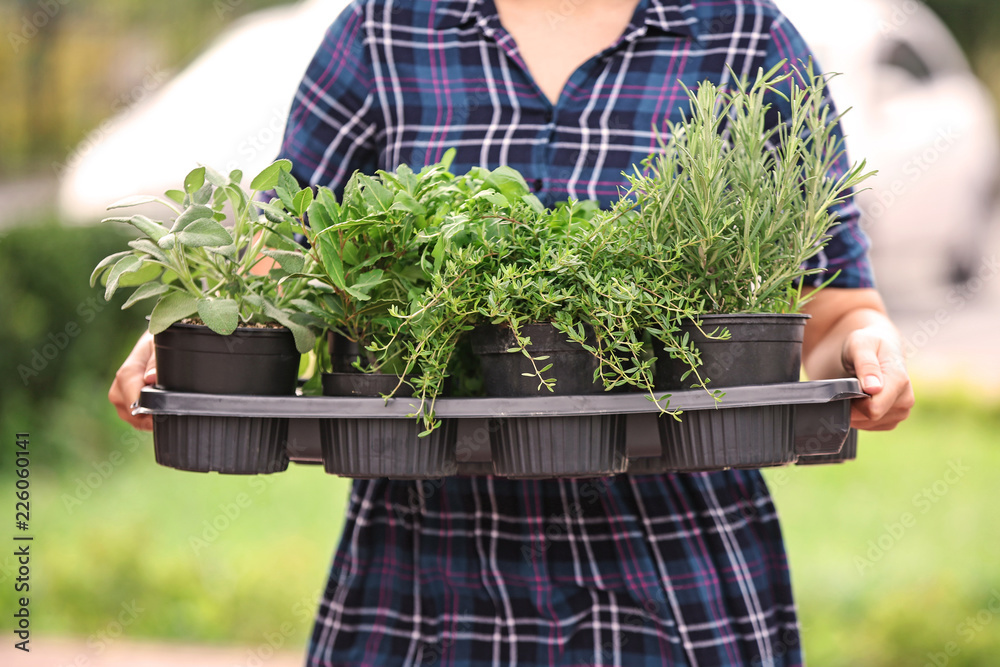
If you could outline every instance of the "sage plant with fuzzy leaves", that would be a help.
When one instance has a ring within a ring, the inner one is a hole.
[[[292,331],[299,352],[311,351],[315,340],[313,321],[290,304],[305,287],[305,279],[290,277],[302,270],[303,258],[291,235],[293,217],[279,199],[268,203],[254,201],[260,193],[275,188],[292,167],[286,159],[268,166],[252,180],[249,192],[241,186],[242,172],[235,171],[226,176],[206,167],[195,168],[186,176],[182,190],[168,190],[164,197],[148,196],[129,197],[108,207],[113,210],[158,202],[168,213],[164,220],[154,220],[143,214],[108,218],[103,221],[131,224],[142,236],[129,242],[130,249],[109,255],[97,265],[91,277],[91,286],[103,278],[107,300],[121,287],[137,287],[122,307],[127,308],[142,300],[155,298],[148,330],[156,335],[182,319],[197,317],[216,334],[229,335],[240,325],[276,322]],[[279,263],[267,273],[254,272],[255,267],[268,256]],[[312,192],[296,188],[295,201],[289,198],[288,207],[303,204]]]

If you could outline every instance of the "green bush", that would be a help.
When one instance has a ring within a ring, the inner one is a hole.
[[[0,311],[3,315],[0,343],[0,433],[30,433],[33,444],[33,466],[78,466],[103,457],[128,431],[106,399],[115,372],[146,324],[139,311],[120,311],[125,295],[105,303],[102,290],[88,287],[89,273],[102,257],[127,243],[129,231],[113,226],[66,228],[51,221],[12,230],[0,239]],[[13,467],[3,466],[5,473]]]

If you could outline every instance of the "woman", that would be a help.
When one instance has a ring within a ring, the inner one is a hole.
[[[516,481],[490,477],[448,478],[429,491],[407,481],[355,481],[344,533],[313,632],[309,665],[800,665],[802,656],[783,543],[774,509],[759,471],[729,471],[709,474],[627,476],[596,480]],[[340,189],[352,172],[434,163],[451,146],[458,150],[452,170],[507,164],[519,170],[546,204],[571,196],[609,202],[619,196],[625,171],[656,148],[656,132],[687,110],[684,90],[707,78],[722,84],[784,61],[807,61],[810,54],[794,29],[768,0],[444,0],[413,2],[356,0],[333,25],[301,83],[288,123],[282,156],[292,159],[300,182]],[[812,379],[856,375],[871,398],[856,403],[852,420],[857,428],[890,429],[906,417],[913,400],[896,333],[874,289],[855,207],[845,206],[832,240],[815,262],[839,277],[810,303],[803,364]],[[144,382],[153,381],[150,343],[144,336],[120,371],[109,396],[127,420],[149,427],[126,412]]]

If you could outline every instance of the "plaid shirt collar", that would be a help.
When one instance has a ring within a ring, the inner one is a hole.
[[[662,33],[697,39],[697,20],[690,10],[692,6],[663,0],[640,0],[632,19],[623,36],[621,41],[630,41],[652,29],[660,30]],[[488,21],[497,17],[497,12],[493,0],[439,0],[436,9],[435,29],[444,30],[481,21]]]

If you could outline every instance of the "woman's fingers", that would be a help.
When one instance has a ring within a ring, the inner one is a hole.
[[[148,415],[132,415],[132,405],[137,401],[144,386],[156,383],[155,356],[152,336],[147,332],[142,335],[127,358],[117,372],[108,394],[109,401],[113,404],[120,418],[137,428],[143,430],[152,430],[152,418]]]

